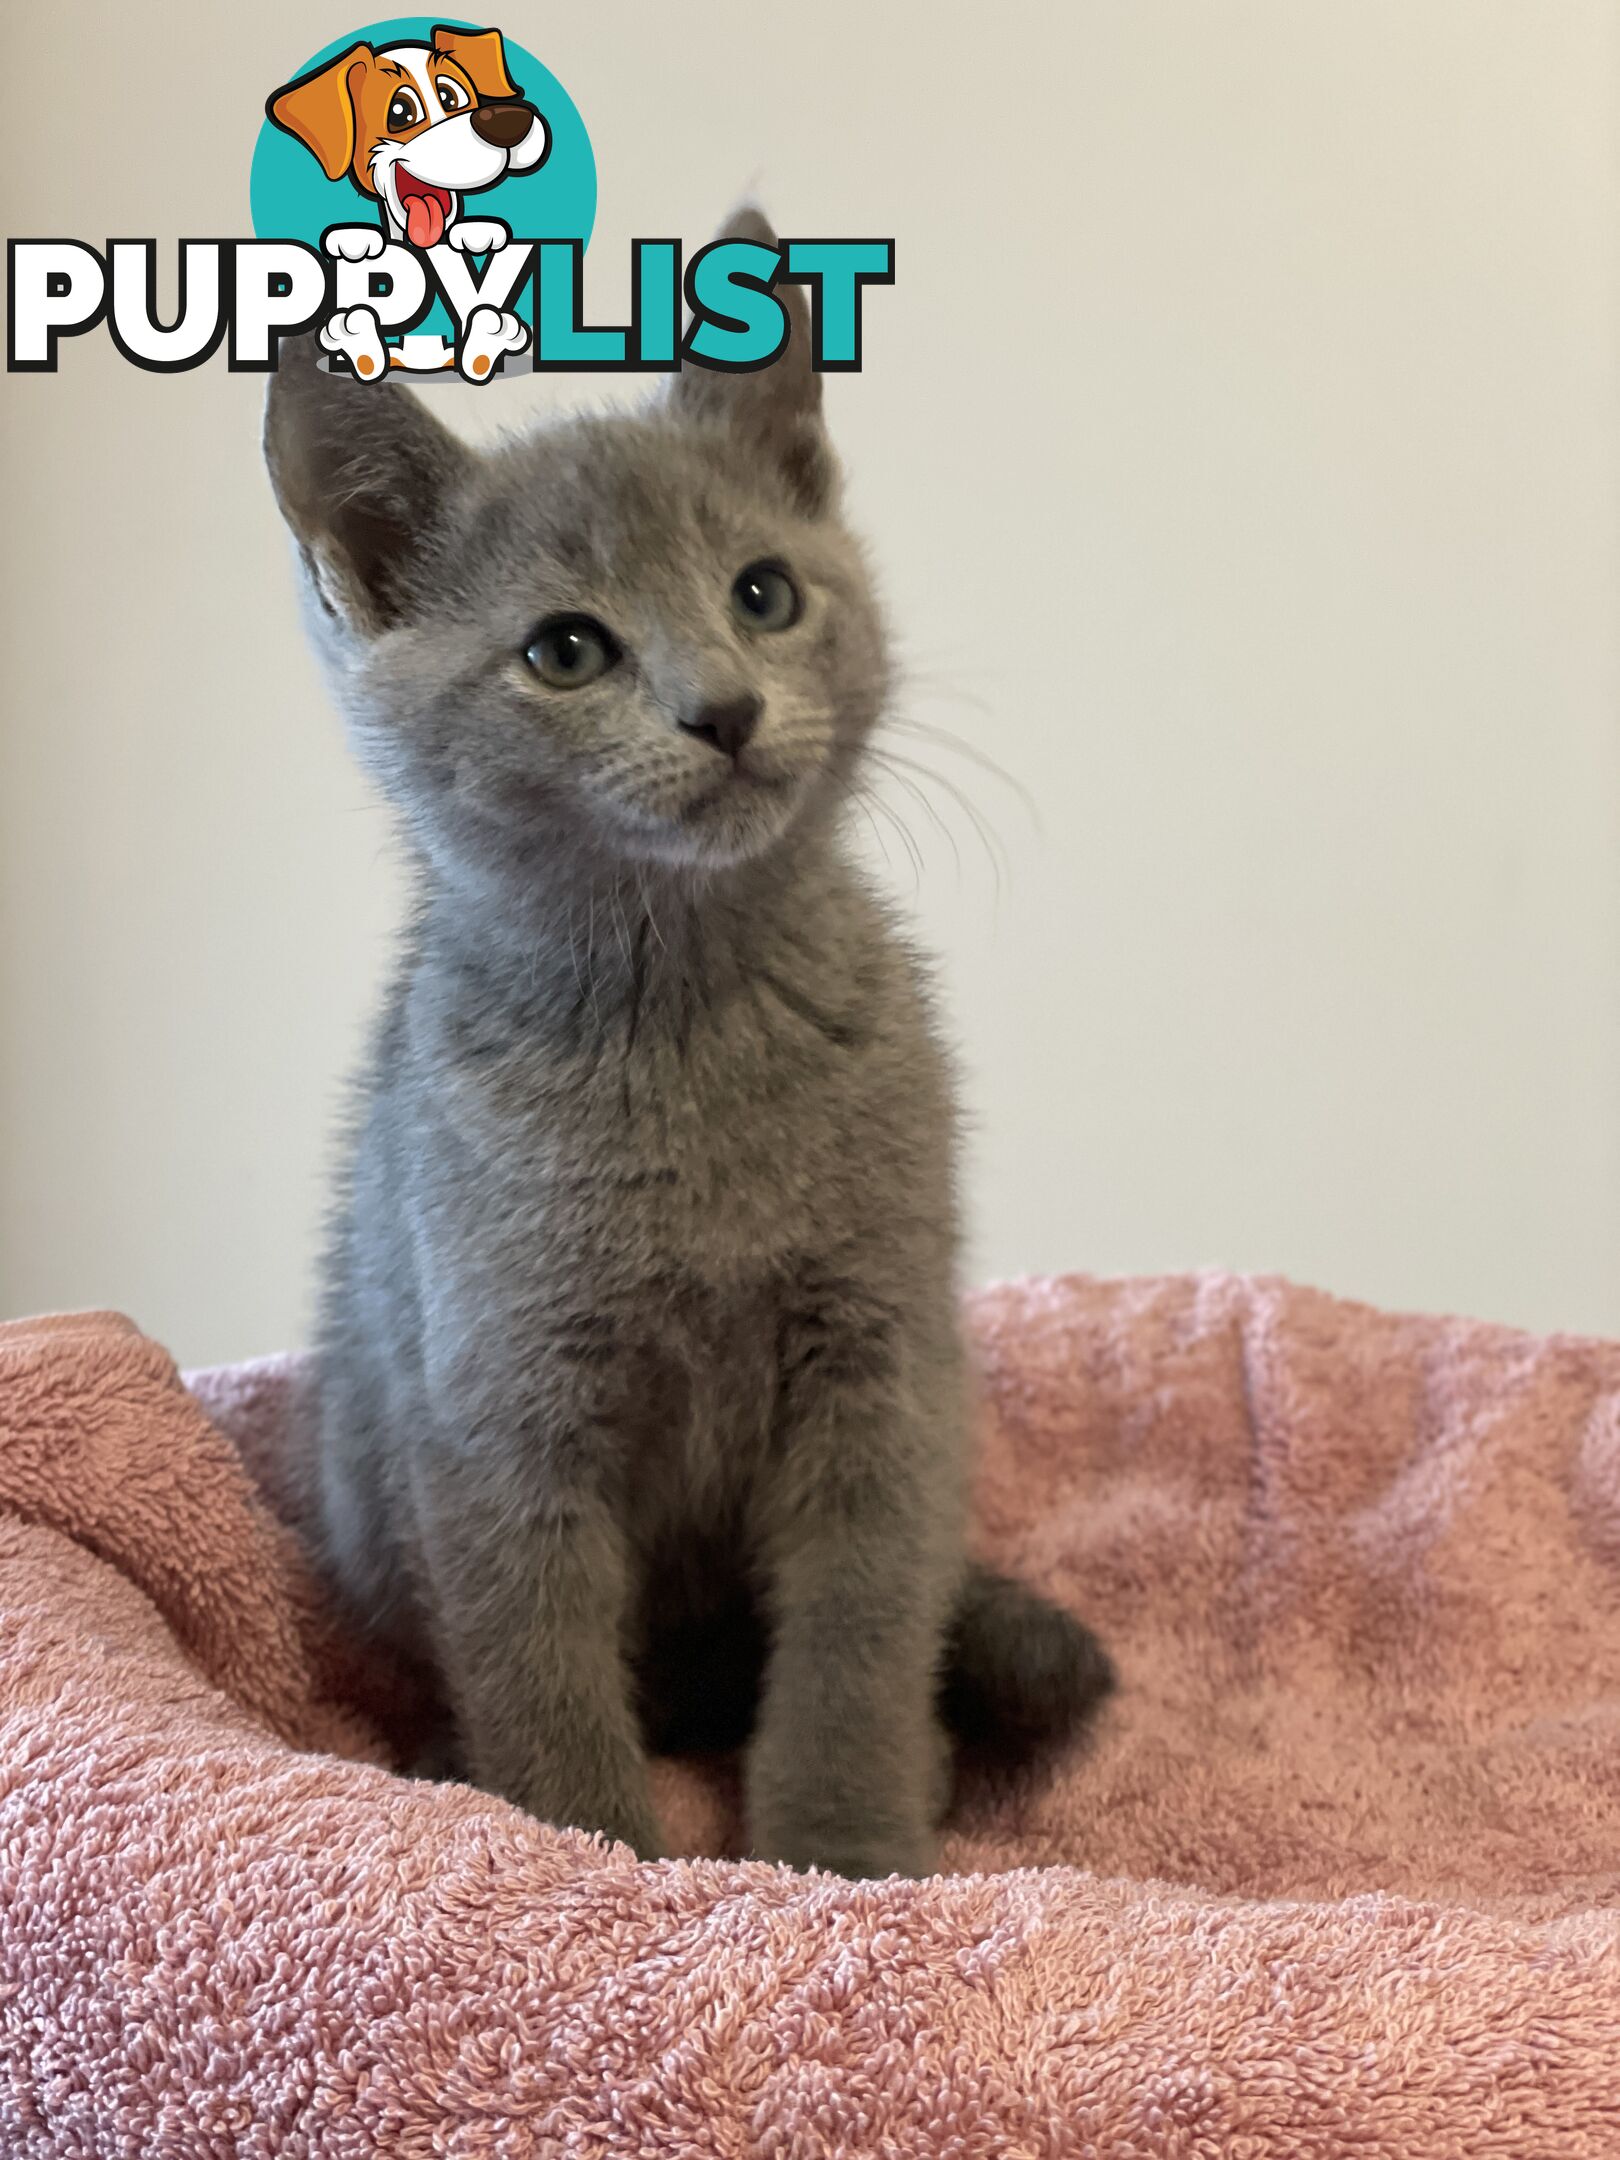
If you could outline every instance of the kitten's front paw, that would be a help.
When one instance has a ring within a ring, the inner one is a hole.
[[[822,1829],[786,1824],[775,1827],[764,1825],[755,1837],[753,1856],[801,1870],[820,1869],[854,1880],[872,1880],[895,1876],[920,1879],[938,1872],[937,1840],[928,1830],[863,1832],[846,1825]]]
[[[541,1822],[558,1829],[575,1829],[630,1848],[639,1861],[653,1861],[664,1857],[663,1840],[652,1808],[627,1795],[615,1800],[604,1796],[592,1802],[560,1800],[553,1790],[548,1790],[549,1780],[542,1780],[501,1794]]]

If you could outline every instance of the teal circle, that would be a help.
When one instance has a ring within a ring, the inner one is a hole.
[[[596,169],[588,133],[574,102],[555,76],[528,50],[507,38],[505,48],[508,74],[523,98],[540,112],[552,134],[550,152],[537,171],[515,174],[465,200],[469,216],[501,218],[516,239],[576,239],[588,245],[596,206]],[[331,226],[381,224],[380,206],[345,178],[328,180],[319,161],[303,144],[265,117],[260,127],[250,168],[251,227],[260,239],[289,239],[318,248],[323,233]],[[442,16],[389,18],[358,29],[328,44],[288,71],[281,82],[295,81],[361,42],[380,50],[395,44],[429,41]],[[443,304],[437,300],[419,330],[450,336],[454,330]],[[515,308],[532,329],[532,283],[526,282]]]

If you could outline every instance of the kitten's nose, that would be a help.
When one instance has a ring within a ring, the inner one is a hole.
[[[704,741],[718,751],[735,760],[756,731],[761,709],[761,699],[752,693],[703,705],[693,717],[679,722],[683,731]]]

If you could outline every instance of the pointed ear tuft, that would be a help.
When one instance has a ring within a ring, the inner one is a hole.
[[[428,552],[451,495],[474,463],[474,453],[432,416],[412,393],[390,384],[365,386],[320,369],[315,339],[285,340],[265,401],[264,452],[276,499],[301,551],[317,596],[327,611],[363,635],[372,636],[404,619],[409,612],[412,576]]]
[[[776,249],[779,245],[778,237],[765,214],[757,203],[743,202],[736,206],[716,234],[716,240],[740,240]]]
[[[788,341],[775,362],[745,373],[712,369],[687,358],[671,382],[666,398],[668,409],[678,417],[724,425],[777,468],[805,513],[818,516],[832,506],[838,491],[838,466],[823,422],[821,377],[811,366],[811,324],[804,289],[779,278],[773,288],[788,317]],[[769,221],[756,204],[736,208],[716,235],[716,241],[741,241],[776,250],[780,243]]]

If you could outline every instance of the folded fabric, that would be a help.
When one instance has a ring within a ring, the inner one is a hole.
[[[970,1303],[987,1404],[977,1517],[986,1554],[1081,1611],[1114,1653],[1122,1681],[1088,1748],[1025,1786],[962,1792],[935,1881],[851,1884],[738,1861],[734,1771],[661,1763],[656,1785],[671,1839],[698,1858],[653,1865],[470,1791],[390,1774],[409,1715],[395,1676],[336,1630],[308,1561],[306,1374],[294,1359],[194,1377],[188,1393],[163,1351],[113,1315],[0,1328],[0,2152],[10,2156],[710,2155],[1056,2156],[1180,2160],[1531,2160],[1620,2154],[1620,1345],[1380,1314],[1274,1281],[1207,1276],[1121,1283],[1074,1278],[992,1288]]]

